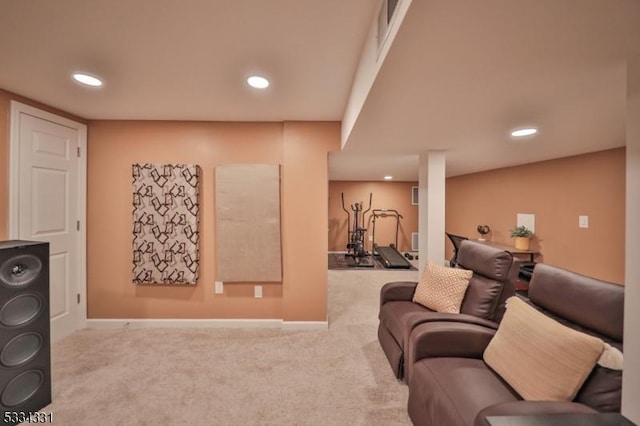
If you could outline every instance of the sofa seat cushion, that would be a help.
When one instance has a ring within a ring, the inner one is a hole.
[[[386,303],[381,308],[379,314],[379,319],[381,323],[390,333],[401,347],[404,347],[405,335],[408,336],[413,327],[419,323],[419,318],[424,318],[425,314],[436,313],[421,305],[408,301],[395,301]]]
[[[421,305],[407,301],[386,302],[381,308],[379,314],[379,318],[381,326],[387,329],[394,338],[400,347],[404,347],[412,330],[419,324],[427,322],[458,322],[481,325],[493,329],[497,328],[498,324],[492,321],[465,314],[441,313],[433,311]]]
[[[517,393],[513,390],[479,359],[465,358],[426,358],[417,362],[413,367],[409,385],[409,395],[408,410],[414,425],[434,425],[463,426],[472,425],[478,413],[485,408],[495,404],[521,400]]]

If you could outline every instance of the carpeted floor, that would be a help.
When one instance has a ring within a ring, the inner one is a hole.
[[[328,253],[328,268],[331,270],[346,270],[363,269],[386,270],[390,269],[385,268],[379,259],[374,256],[368,256],[364,258],[364,262],[373,266],[368,268],[362,267],[354,267],[349,265],[355,264],[353,258],[345,256],[345,253],[335,252]],[[408,270],[416,270],[415,265],[418,261],[412,261],[413,266]]]
[[[395,379],[376,338],[379,288],[387,281],[417,279],[417,271],[389,271],[383,274],[369,270],[353,271],[329,271],[329,330],[299,331],[272,329],[147,329],[80,330],[52,347],[53,403],[41,411],[53,413],[55,425],[241,425],[411,425],[406,412],[407,387]]]

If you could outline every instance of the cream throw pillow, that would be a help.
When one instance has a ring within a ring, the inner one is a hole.
[[[484,361],[526,400],[549,401],[572,401],[594,367],[604,348],[604,342],[600,339],[572,329],[541,313],[517,297],[511,297],[507,302],[507,310],[495,335],[484,352]]]
[[[615,370],[623,370],[623,353],[616,348],[605,342],[603,351],[597,362],[597,364],[603,367]]]
[[[428,262],[425,266],[421,281],[417,284],[413,299],[413,301],[437,312],[460,313],[460,307],[473,272],[468,270],[437,265]]]

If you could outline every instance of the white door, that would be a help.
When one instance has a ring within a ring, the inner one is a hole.
[[[80,303],[84,281],[81,275],[84,258],[81,254],[80,221],[79,194],[84,185],[79,182],[80,149],[87,130],[83,125],[63,119],[56,123],[56,117],[46,113],[34,115],[32,111],[16,111],[16,117],[12,117],[13,127],[18,145],[12,155],[12,168],[17,167],[11,174],[18,182],[12,182],[12,188],[18,189],[10,201],[17,204],[12,224],[17,233],[15,239],[50,242],[50,292],[51,340],[56,341],[68,335],[79,328],[82,321],[81,308],[85,305]]]

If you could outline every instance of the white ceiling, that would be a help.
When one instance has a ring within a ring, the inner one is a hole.
[[[82,0],[2,0],[0,4],[0,87],[89,119],[213,120],[222,121],[341,120],[363,41],[376,7],[371,0]],[[89,90],[72,82],[70,75],[78,69],[103,77],[105,84],[100,90]],[[264,92],[257,92],[246,85],[245,78],[257,72],[271,79],[272,86]]]
[[[417,180],[418,154],[433,149],[446,150],[448,176],[624,146],[627,57],[640,54],[640,0],[413,0],[346,142],[345,151],[330,155],[329,172],[333,180],[379,180],[387,173],[399,180]],[[214,120],[226,121],[342,120],[369,25],[375,21],[379,0],[181,0],[22,0],[0,2],[0,87],[88,119]],[[84,89],[70,80],[70,73],[81,69],[103,77],[106,85],[100,89]],[[254,71],[268,76],[273,84],[264,92],[249,90],[243,79]],[[540,127],[539,136],[515,143],[507,132],[523,124]]]

